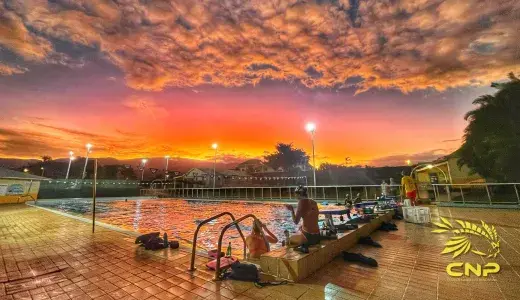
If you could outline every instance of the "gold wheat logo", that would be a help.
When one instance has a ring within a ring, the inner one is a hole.
[[[500,252],[500,242],[495,227],[489,225],[482,221],[481,222],[481,226],[465,221],[459,220],[455,220],[460,226],[460,228],[455,228],[449,221],[444,218],[440,217],[442,223],[433,222],[433,224],[440,228],[432,231],[434,233],[441,233],[450,232],[454,234],[447,243],[446,241],[445,247],[441,254],[453,253],[453,258],[455,258],[470,251],[475,254],[489,258],[495,258]],[[487,253],[472,249],[472,245],[469,237],[472,235],[484,238],[489,242],[490,246],[487,251]]]

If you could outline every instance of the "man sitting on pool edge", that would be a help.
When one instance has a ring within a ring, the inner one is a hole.
[[[321,237],[318,223],[319,211],[317,203],[313,200],[308,198],[307,187],[300,186],[295,190],[298,200],[298,205],[295,213],[293,206],[289,205],[286,205],[287,209],[290,210],[293,221],[295,224],[299,224],[300,220],[303,219],[303,223],[300,227],[300,233],[290,236],[289,242],[289,246],[301,247],[294,249],[308,254],[308,246],[319,244]]]

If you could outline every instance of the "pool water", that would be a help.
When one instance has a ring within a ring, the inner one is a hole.
[[[96,220],[126,230],[144,233],[158,231],[167,232],[170,239],[176,239],[185,245],[191,244],[197,225],[203,220],[222,212],[230,212],[237,218],[249,214],[253,214],[263,222],[279,238],[279,243],[271,246],[271,249],[279,248],[284,238],[283,231],[296,232],[298,227],[292,221],[290,213],[283,204],[239,202],[238,201],[228,202],[189,201],[178,199],[134,199],[126,201],[122,199],[99,199],[96,206]],[[62,200],[39,200],[36,205],[91,219],[92,199],[64,199]],[[220,232],[223,227],[232,220],[226,216],[203,225],[199,233],[197,246],[207,250],[216,248]],[[223,240],[223,252],[230,241],[232,245],[232,251],[237,255],[242,254],[243,244],[236,228],[229,228]],[[251,231],[252,219],[243,221],[240,226],[246,237]]]

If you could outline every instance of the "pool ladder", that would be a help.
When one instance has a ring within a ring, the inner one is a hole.
[[[247,250],[245,238],[238,224],[243,221],[247,219],[251,218],[255,221],[259,221],[257,217],[252,214],[248,214],[238,219],[237,219],[229,212],[223,212],[202,221],[197,227],[193,238],[191,259],[190,268],[189,270],[192,271],[196,270],[195,265],[196,249],[197,239],[198,233],[201,227],[211,221],[219,218],[223,216],[227,215],[233,220],[222,228],[218,241],[217,254],[217,260],[214,280],[220,280],[220,275],[221,271],[220,264],[220,254],[222,250],[222,240],[224,235],[227,230],[233,226],[236,227],[242,239],[244,245],[243,252],[245,261],[247,257],[246,253],[246,249]],[[261,232],[262,238],[265,239],[264,235],[263,230]]]

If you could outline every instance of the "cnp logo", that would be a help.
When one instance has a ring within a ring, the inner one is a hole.
[[[500,252],[500,242],[495,227],[489,225],[482,221],[480,226],[466,221],[456,220],[460,227],[454,227],[449,221],[444,218],[440,217],[442,223],[433,223],[439,228],[432,231],[434,233],[442,233],[451,232],[453,235],[448,242],[446,242],[445,247],[441,254],[447,254],[452,253],[454,258],[458,257],[471,251],[473,253],[480,256],[484,256],[488,258],[495,258]],[[469,277],[471,273],[479,277],[486,277],[490,274],[496,273],[500,271],[500,267],[497,263],[491,262],[484,265],[477,264],[473,265],[469,263],[461,262],[452,262],[446,268],[446,272],[453,277],[460,277],[465,276]],[[475,236],[486,239],[489,244],[487,251],[483,252],[473,249],[469,236]]]

